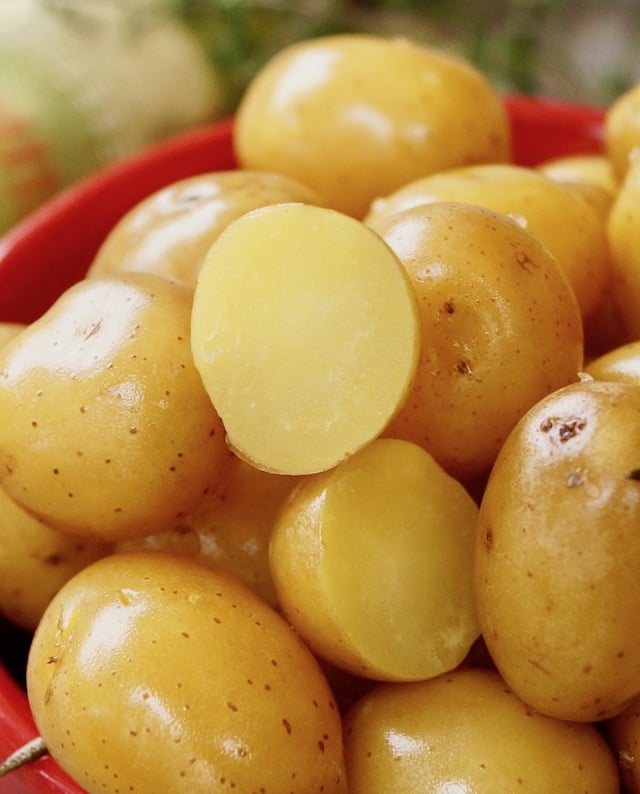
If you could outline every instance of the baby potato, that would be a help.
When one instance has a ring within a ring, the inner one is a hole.
[[[297,482],[298,478],[264,472],[230,454],[223,477],[211,487],[210,491],[195,509],[188,512],[171,531],[120,541],[115,546],[116,552],[138,550],[168,551],[193,557],[208,565],[223,567],[235,575],[272,606],[278,605],[269,565],[268,552],[272,528],[279,511]]]
[[[35,629],[51,599],[65,582],[81,569],[110,552],[112,546],[93,539],[72,537],[51,529],[22,509],[0,487],[0,613],[15,625],[31,633]]]
[[[487,472],[508,433],[523,413],[544,395],[577,379],[583,356],[582,323],[573,290],[548,250],[514,220],[476,205],[450,202],[432,202],[389,215],[371,225],[402,261],[417,295],[421,326],[421,349],[418,369],[405,402],[384,433],[422,445],[455,478],[467,481]]]
[[[340,716],[331,690],[313,655],[280,616],[230,574],[183,557],[157,552],[139,552],[105,557],[73,577],[53,599],[35,633],[27,663],[27,694],[36,725],[53,758],[90,794],[185,794],[226,794],[230,791],[282,794],[346,793]]]
[[[415,180],[389,195],[374,201],[364,221],[375,228],[379,220],[394,212],[421,204],[436,201],[458,201],[476,204],[496,212],[512,216],[549,249],[566,275],[576,295],[583,319],[593,314],[603,303],[606,289],[611,277],[611,265],[606,228],[602,215],[574,190],[560,184],[536,170],[512,164],[481,164],[451,170]]]
[[[603,154],[580,155],[566,156],[546,161],[536,166],[536,170],[567,188],[575,191],[589,203],[605,224],[610,210],[616,197],[619,187],[619,181],[614,173],[610,159]]]
[[[361,222],[335,210],[297,203],[275,205],[254,210],[231,222],[210,249],[195,286],[192,320],[192,348],[196,367],[225,427],[229,447],[240,457],[260,469],[278,474],[302,475],[330,469],[379,435],[403,402],[418,364],[419,331],[416,299],[404,268],[382,239]]]
[[[66,291],[48,311],[0,350],[0,463],[0,479],[9,496],[53,529],[109,541],[171,529],[203,496],[227,458],[223,426],[202,385],[192,359],[189,338],[192,292],[150,274],[131,274],[126,277],[83,280]]]
[[[505,441],[492,470],[481,502],[475,553],[474,584],[477,609],[486,645],[496,666],[514,692],[537,711],[563,720],[598,721],[617,715],[640,691],[640,534],[640,386],[587,379],[551,393],[530,409]]]
[[[315,189],[331,208],[362,218],[375,196],[383,195],[420,176],[464,164],[507,161],[511,156],[510,128],[501,97],[484,76],[469,63],[438,50],[400,38],[348,33],[314,38],[290,45],[271,58],[250,82],[237,108],[234,142],[238,161],[243,168],[274,170],[293,177]]]
[[[539,164],[536,168],[545,175],[563,184],[587,184],[601,187],[610,197],[614,197],[619,187],[619,180],[613,169],[610,158],[604,154],[583,154],[558,157]]]
[[[616,757],[625,794],[640,794],[640,696],[637,696],[622,712],[605,723],[605,734]]]
[[[615,761],[609,748],[594,726],[557,720],[533,711],[515,696],[495,672],[466,668],[427,681],[404,684],[381,684],[365,695],[347,711],[344,722],[345,750],[350,794],[414,794],[418,792],[498,794],[517,792],[524,794],[618,794],[619,788]]]
[[[619,179],[624,177],[640,146],[640,82],[628,89],[609,105],[605,113],[603,132],[603,141],[606,153],[612,165],[614,172]]]
[[[590,362],[584,369],[585,373],[598,380],[604,380],[621,381],[640,385],[640,339],[617,347],[608,351]]]
[[[178,181],[154,193],[130,210],[113,228],[101,245],[88,272],[89,276],[135,272],[151,272],[170,279],[190,288],[194,288],[198,272],[208,248],[231,220],[256,207],[289,201],[297,201],[315,204],[321,203],[319,198],[309,187],[281,174],[243,170],[231,170],[204,174]]]
[[[279,603],[285,615],[316,652],[331,663],[358,676],[384,680],[407,681],[432,677],[457,667],[479,635],[471,587],[472,550],[478,507],[462,485],[446,474],[425,450],[409,442],[380,438],[330,471],[303,479],[281,511],[274,527],[270,545],[270,562]]]
[[[613,266],[613,288],[616,305],[622,321],[626,342],[634,341],[640,338],[640,255],[637,242],[640,231],[640,157],[629,169],[610,212],[607,228]]]

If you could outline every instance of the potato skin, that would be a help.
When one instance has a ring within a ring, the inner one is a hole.
[[[640,385],[640,339],[611,348],[596,358],[591,360],[585,368],[585,372],[598,380],[623,381]]]
[[[408,684],[385,684],[371,690],[348,710],[344,720],[347,769],[351,794],[415,794],[419,792],[456,792],[546,794],[550,792],[568,794],[618,794],[618,778],[613,755],[594,726],[557,720],[535,713],[517,697],[494,671],[465,668],[430,680]]]
[[[318,195],[305,186],[280,174],[249,171],[239,169],[201,174],[174,182],[150,195],[135,206],[119,220],[102,243],[88,271],[89,277],[136,272],[152,272],[193,289],[202,263],[208,250],[224,228],[235,218],[257,207],[288,201],[298,201],[306,203],[320,203]]]
[[[612,288],[615,304],[621,320],[625,342],[636,341],[640,336],[640,255],[637,242],[640,231],[640,214],[638,210],[640,199],[640,159],[635,159],[629,167],[609,214],[607,229],[613,267],[613,283]]]
[[[496,460],[482,500],[476,542],[474,581],[478,614],[487,648],[504,679],[523,700],[544,714],[575,721],[599,721],[618,714],[640,690],[640,533],[640,387],[628,384],[587,380],[563,388],[537,403],[514,428]]]
[[[18,505],[0,487],[0,612],[15,625],[29,632],[33,632],[52,598],[64,583],[85,566],[111,552],[111,545],[91,538],[77,538],[54,530],[42,523]]]
[[[625,794],[640,794],[640,696],[637,696],[623,711],[605,723],[604,728],[606,737],[616,757]]]
[[[314,657],[279,615],[234,577],[182,557],[155,551],[108,556],[79,573],[56,595],[34,635],[27,666],[27,690],[34,719],[53,757],[91,794],[123,794],[126,790],[142,794],[228,794],[229,790],[278,794],[346,793],[340,720],[334,697]]]
[[[170,529],[184,511],[201,499],[226,457],[224,431],[193,364],[190,346],[191,292],[155,275],[133,274],[126,277],[85,280],[68,289],[42,317],[5,345],[0,356],[0,414],[5,418],[0,427],[0,478],[8,495],[50,527],[73,534],[96,537],[108,541]]]
[[[372,200],[419,176],[467,163],[507,161],[511,154],[510,131],[502,100],[483,75],[468,63],[437,50],[400,38],[387,38],[370,34],[344,34],[314,38],[289,46],[270,60],[249,85],[237,110],[235,136],[236,153],[242,168],[278,170],[311,186],[331,207],[361,218]]]
[[[624,177],[634,156],[634,151],[640,143],[640,81],[618,97],[606,110],[604,123],[603,140],[606,154],[610,161],[613,169],[618,178]]]
[[[583,328],[576,297],[556,261],[539,241],[512,219],[479,206],[457,202],[433,202],[381,217],[373,226],[397,255],[407,271],[417,297],[421,329],[421,348],[418,369],[408,397],[386,431],[387,435],[412,441],[426,448],[451,475],[464,481],[486,474],[510,429],[526,410],[546,394],[577,379],[583,356]]]
[[[393,212],[423,203],[438,201],[454,201],[471,203],[516,218],[549,249],[566,275],[575,293],[583,318],[588,318],[600,311],[611,276],[611,265],[604,217],[575,189],[561,184],[533,169],[509,163],[489,163],[456,168],[423,177],[405,185],[395,192],[374,202],[365,220],[370,225]]]

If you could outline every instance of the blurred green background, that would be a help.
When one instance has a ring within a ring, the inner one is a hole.
[[[640,3],[636,0],[520,0],[336,0],[316,0],[244,2],[240,0],[161,0],[165,7],[185,20],[196,32],[213,62],[228,77],[232,101],[264,58],[291,40],[335,31],[365,30],[410,36],[455,51],[469,58],[504,91],[539,93],[564,100],[605,105],[640,77]]]
[[[560,100],[605,107],[640,78],[640,0],[437,0],[0,0],[0,234],[57,192],[73,182],[165,138],[232,113],[250,79],[267,59],[289,43],[324,34],[357,31],[403,36],[456,53],[477,66],[500,91],[541,95]]]

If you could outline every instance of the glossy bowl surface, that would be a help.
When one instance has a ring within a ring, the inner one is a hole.
[[[40,315],[63,290],[84,275],[100,243],[117,219],[146,195],[175,180],[208,171],[229,169],[235,166],[232,137],[233,121],[228,119],[185,134],[126,160],[69,188],[20,223],[0,240],[0,320],[28,322]],[[505,100],[511,122],[515,163],[530,166],[558,156],[602,152],[602,109],[521,96],[508,96]],[[36,735],[24,691],[19,681],[28,639],[4,625],[0,625],[0,760]],[[27,767],[0,779],[0,794],[81,794],[82,790],[46,756]]]

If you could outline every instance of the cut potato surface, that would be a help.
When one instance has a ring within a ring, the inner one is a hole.
[[[257,209],[232,222],[209,250],[196,285],[192,317],[192,344],[194,359],[205,386],[225,426],[229,445],[238,455],[263,470],[289,474],[305,474],[329,469],[379,435],[403,403],[416,369],[419,350],[419,325],[415,295],[405,271],[392,251],[375,233],[356,220],[331,209],[292,203]]]
[[[238,169],[201,174],[174,182],[152,194],[132,208],[113,228],[101,245],[89,270],[89,276],[135,272],[152,272],[193,289],[202,261],[212,243],[231,220],[257,207],[288,201],[321,204],[320,198],[311,189],[297,181],[280,174]]]
[[[281,512],[271,536],[270,553],[271,568],[282,611],[315,652],[337,666],[361,676],[393,681],[426,679],[449,671],[461,662],[480,633],[471,588],[473,545],[478,507],[460,483],[448,476],[426,451],[411,442],[393,439],[378,439],[334,469],[302,480]]]

